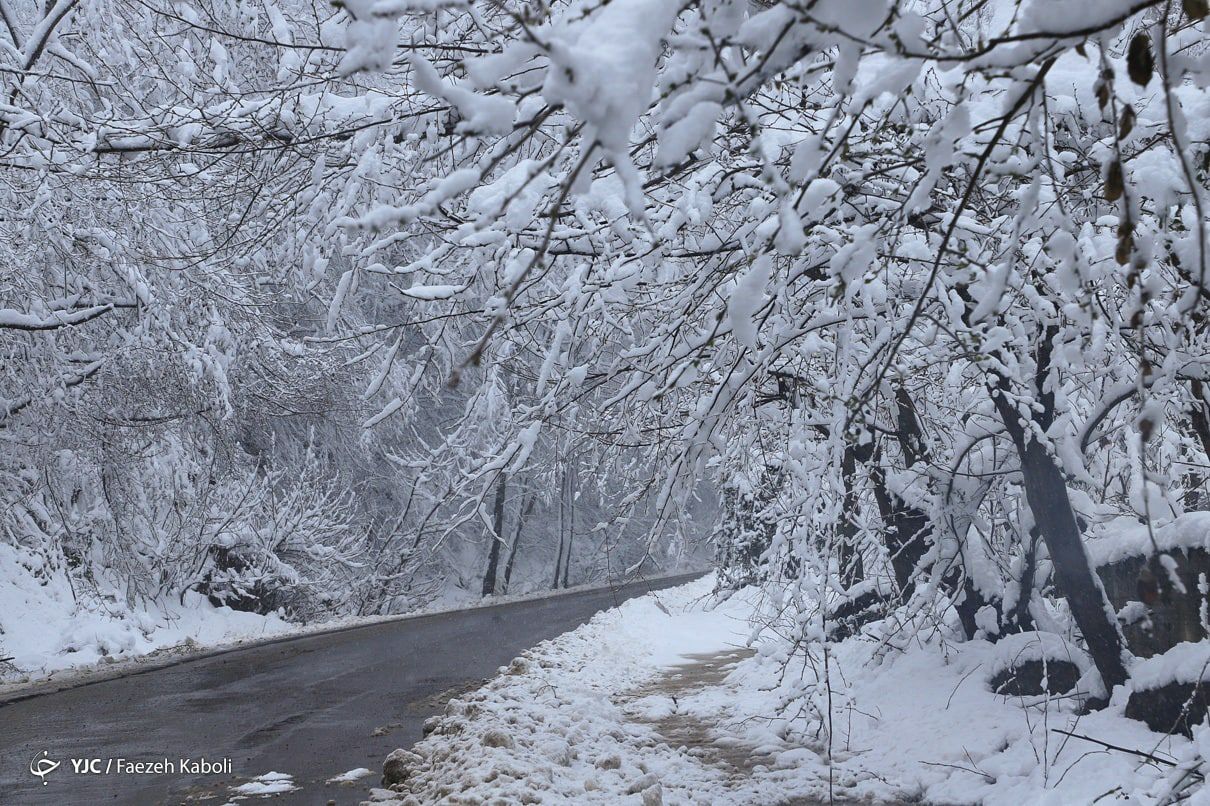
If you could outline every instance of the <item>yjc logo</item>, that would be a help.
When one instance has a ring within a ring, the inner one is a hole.
[[[43,750],[41,757],[36,757],[30,764],[30,772],[42,780],[43,786],[48,784],[44,777],[59,767],[61,763],[48,758],[48,751]]]

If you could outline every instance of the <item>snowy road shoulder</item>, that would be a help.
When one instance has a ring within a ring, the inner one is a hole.
[[[1101,712],[1081,716],[1073,698],[1005,696],[993,693],[990,680],[1007,648],[979,640],[959,644],[924,640],[896,647],[878,638],[880,626],[830,647],[825,666],[822,651],[786,657],[784,641],[770,635],[746,646],[758,608],[752,595],[739,595],[715,607],[710,596],[712,577],[634,600],[522,655],[483,689],[450,702],[446,715],[429,721],[423,742],[393,755],[385,789],[372,790],[374,803],[407,806],[443,802],[694,804],[769,804],[825,802],[1094,803],[1124,792],[1147,804],[1190,745],[1186,738],[1162,736],[1123,716],[1120,702]],[[1113,752],[1072,735],[1094,737],[1165,760],[1158,764],[1125,752]]]
[[[393,773],[404,780],[397,791],[375,790],[375,801],[413,805],[450,799],[456,802],[486,802],[496,799],[524,803],[705,802],[692,793],[714,791],[725,784],[726,772],[667,745],[652,725],[628,713],[638,690],[690,655],[704,655],[744,646],[751,606],[742,601],[707,610],[713,580],[709,576],[684,586],[634,599],[594,617],[589,623],[526,653],[483,689],[451,702],[445,716],[432,720],[428,737],[409,752],[400,753]]]

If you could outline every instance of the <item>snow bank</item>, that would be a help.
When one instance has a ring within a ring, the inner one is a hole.
[[[1112,564],[1128,557],[1152,555],[1157,545],[1160,552],[1198,548],[1210,551],[1210,512],[1199,511],[1187,513],[1167,522],[1160,521],[1149,531],[1146,525],[1131,518],[1121,517],[1093,527],[1086,541],[1087,550],[1094,567]]]
[[[651,728],[629,721],[615,696],[657,676],[664,665],[682,660],[686,654],[714,651],[721,645],[741,645],[746,631],[743,608],[736,605],[709,611],[700,606],[713,584],[709,577],[676,589],[634,599],[598,615],[578,629],[525,653],[484,689],[450,703],[447,715],[432,723],[433,733],[412,749],[417,756],[402,794],[378,790],[376,802],[424,804],[450,799],[459,802],[621,803],[649,801],[657,786],[666,802],[710,803],[711,784],[721,785],[723,773],[702,767],[687,756],[661,744]]]
[[[1087,673],[1092,667],[1091,661],[1085,652],[1058,634],[1046,632],[1023,632],[1006,636],[995,643],[988,664],[988,673],[990,677],[1030,661],[1066,661],[1075,665],[1081,674]]]
[[[1092,738],[1174,760],[1194,752],[1186,738],[1161,736],[1123,714],[1124,702],[1088,715],[1078,715],[1078,697],[1011,697],[992,694],[986,682],[998,668],[1027,659],[1064,659],[1087,671],[1085,655],[1060,636],[1021,635],[995,644],[980,640],[953,644],[944,630],[896,629],[892,618],[829,648],[826,664],[820,644],[806,656],[788,653],[785,640],[770,632],[755,645],[756,653],[707,686],[670,691],[652,681],[679,679],[688,656],[715,656],[743,644],[746,622],[769,620],[753,597],[734,596],[718,611],[707,608],[708,579],[672,591],[635,600],[525,654],[482,690],[450,703],[449,713],[431,723],[432,733],[416,746],[402,791],[375,790],[374,803],[418,805],[433,802],[760,804],[816,800],[1005,804],[1089,804],[1098,801],[1154,803],[1164,789],[1167,769],[1090,742]],[[658,733],[670,718],[699,723],[706,741],[691,749]],[[1205,646],[1182,651],[1181,670],[1204,657]]]
[[[340,774],[331,778],[327,779],[326,783],[332,784],[347,783],[354,783],[366,777],[373,775],[373,772],[369,768],[360,767]]]
[[[230,788],[233,793],[244,796],[261,797],[289,793],[297,789],[293,782],[293,776],[285,773],[269,772],[256,777],[251,781]]]
[[[1131,686],[1135,691],[1154,689],[1174,683],[1181,684],[1197,683],[1205,679],[1210,668],[1210,642],[1182,642],[1161,655],[1137,660],[1131,669]]]
[[[1096,747],[1053,733],[1050,728],[1077,730],[1127,746],[1151,749],[1168,741],[1116,712],[1078,717],[1072,698],[1002,697],[990,692],[987,681],[1010,660],[1024,655],[1060,655],[1065,649],[1055,642],[1019,639],[1005,648],[982,640],[947,646],[939,641],[909,645],[887,653],[878,642],[855,637],[831,648],[826,679],[820,652],[813,663],[791,660],[791,674],[784,674],[775,653],[763,653],[742,664],[711,700],[729,706],[728,729],[738,741],[768,750],[774,763],[756,773],[747,794],[732,802],[761,803],[794,797],[826,800],[830,790],[839,799],[1018,806],[1025,803],[1088,804],[1118,784],[1141,789],[1152,785],[1157,772],[1139,766],[1128,755],[1084,755]],[[769,723],[787,707],[810,717]],[[831,743],[824,723],[831,714]],[[1072,662],[1084,663],[1079,653],[1073,653]]]
[[[68,669],[135,658],[170,647],[194,647],[283,633],[298,628],[277,615],[264,616],[215,606],[196,592],[131,606],[113,594],[74,588],[62,572],[43,567],[38,558],[0,542],[0,657],[11,658],[0,669],[0,681],[26,680]],[[103,580],[97,581],[99,590],[104,592]]]

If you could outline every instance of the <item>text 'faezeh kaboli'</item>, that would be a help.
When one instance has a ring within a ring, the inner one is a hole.
[[[173,775],[177,774],[196,775],[232,774],[232,759],[226,758],[211,760],[203,757],[196,759],[191,758],[144,760],[118,758],[112,759],[112,765],[108,763],[102,769],[98,759],[71,759],[73,771],[79,774],[83,773],[151,775]]]

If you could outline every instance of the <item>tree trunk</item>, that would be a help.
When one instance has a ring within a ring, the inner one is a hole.
[[[1066,479],[1046,448],[1020,420],[1020,414],[1007,397],[1008,382],[1003,377],[992,393],[992,399],[1020,455],[1027,502],[1033,515],[1036,526],[1048,548],[1058,588],[1067,600],[1073,616],[1108,691],[1125,682],[1127,675],[1122,656],[1123,642],[1111,608],[1087,556],[1067,491]],[[1046,331],[1039,351],[1036,385],[1042,391],[1049,365],[1051,332]],[[1040,396],[1042,411],[1034,415],[1044,431],[1053,417],[1053,395],[1043,392]]]
[[[564,564],[562,583],[563,588],[569,587],[569,574],[574,543],[575,527],[575,507],[577,479],[577,475],[574,466],[570,469],[567,494],[568,500],[567,549]]]
[[[497,575],[500,553],[500,548],[503,541],[507,476],[505,472],[501,471],[499,476],[494,506],[494,514],[493,533],[490,537],[490,547],[487,571],[483,580],[482,595],[487,596],[495,594]]]
[[[1210,458],[1210,397],[1203,382],[1199,380],[1194,380],[1191,385],[1193,394],[1196,400],[1191,413],[1194,428],[1205,454]]]
[[[876,460],[869,473],[875,497],[884,526],[884,541],[898,588],[905,598],[910,597],[914,587],[913,573],[926,552],[931,532],[927,517],[920,511],[905,504],[902,500],[887,489],[885,471]]]
[[[1190,411],[1192,426],[1206,456],[1210,458],[1210,403],[1205,386],[1201,381],[1195,380],[1190,383],[1194,399]],[[1204,490],[1207,480],[1205,475],[1191,470],[1188,476],[1190,480],[1184,502],[1185,510],[1197,510],[1210,508],[1210,500]]]
[[[928,550],[932,531],[928,515],[885,489],[885,476],[879,468],[878,479],[882,487],[881,495],[888,500],[880,505],[880,509],[890,509],[892,519],[887,522],[888,528],[887,545],[898,584],[902,593],[908,597],[914,588],[914,572]],[[928,456],[924,434],[911,397],[906,388],[901,385],[896,390],[896,439],[904,458],[905,467],[909,469]]]
[[[885,526],[885,543],[900,592],[905,599],[914,592],[916,571],[930,546],[933,529],[927,513],[909,504],[888,489],[878,453],[872,451],[874,462],[870,473],[875,495]],[[989,599],[980,592],[962,566],[949,569],[941,581],[942,589],[955,598],[954,606],[967,639],[973,638],[979,629],[976,619],[977,612],[987,606],[1002,610],[998,599]],[[929,457],[922,428],[910,395],[901,385],[896,391],[896,437],[907,469]]]
[[[503,580],[502,593],[508,593],[512,574],[524,525],[531,513],[537,498],[531,491],[526,497],[521,507],[512,543],[509,550],[508,558],[506,562]]]
[[[1037,567],[1037,550],[1041,535],[1036,525],[1029,531],[1029,543],[1026,547],[1022,572],[1019,582],[1017,602],[1012,612],[1003,614],[1002,622],[1008,631],[1017,632],[1034,630],[1034,621],[1029,608],[1034,590]]]
[[[558,542],[558,550],[555,563],[552,589],[559,589],[564,550],[564,540],[566,513],[567,472],[565,467],[563,472],[559,497]]]
[[[1027,500],[1049,551],[1059,589],[1067,599],[1073,615],[1108,690],[1125,682],[1127,677],[1122,658],[1122,640],[1107,600],[1088,559],[1066,489],[1066,482],[1058,467],[1043,445],[1031,438],[1022,458]]]
[[[858,539],[858,528],[855,520],[857,508],[856,473],[857,449],[847,444],[843,452],[841,472],[843,489],[841,521],[839,529],[840,542],[838,554],[838,561],[841,583],[844,588],[848,589],[864,578],[864,572]]]

